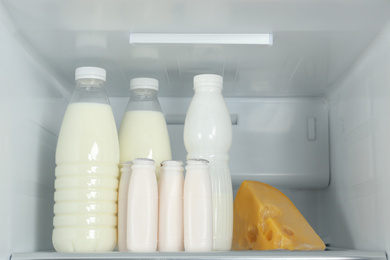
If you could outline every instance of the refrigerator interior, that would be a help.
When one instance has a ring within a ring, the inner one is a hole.
[[[0,170],[1,174],[0,259],[40,259],[81,258],[89,256],[55,254],[51,242],[56,142],[64,113],[74,85],[74,69],[79,66],[102,66],[108,71],[107,87],[118,128],[128,100],[130,79],[138,76],[155,77],[160,81],[160,101],[167,120],[174,159],[185,161],[186,155],[182,136],[185,114],[193,94],[192,77],[201,73],[215,73],[224,76],[224,94],[233,123],[233,140],[229,163],[235,191],[245,179],[264,181],[281,189],[293,202],[328,246],[337,250],[311,253],[291,252],[226,252],[210,254],[151,254],[150,258],[260,258],[340,258],[385,259],[390,249],[390,210],[388,189],[390,165],[386,157],[390,153],[389,126],[390,96],[390,2],[382,0],[334,0],[254,1],[244,0],[190,1],[58,0],[1,0],[0,5],[0,73],[1,82],[0,109]],[[130,33],[152,33],[162,37],[167,34],[233,34],[238,40],[242,34],[269,34],[273,36],[273,45],[208,43],[188,44],[129,44]],[[94,258],[130,258],[127,254],[110,253],[90,256]],[[146,257],[135,253],[131,257]]]

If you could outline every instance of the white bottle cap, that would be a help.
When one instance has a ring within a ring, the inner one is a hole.
[[[135,78],[130,80],[130,90],[139,89],[152,89],[158,91],[159,89],[159,83],[157,79],[151,78]]]
[[[106,81],[106,70],[102,68],[96,67],[80,67],[76,69],[75,74],[75,78],[76,80],[83,79],[99,79],[105,81]]]
[[[193,80],[194,88],[202,86],[217,87],[222,89],[223,87],[223,80],[222,76],[214,74],[201,74],[196,76],[195,76]]]

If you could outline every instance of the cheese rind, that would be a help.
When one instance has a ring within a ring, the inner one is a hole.
[[[254,181],[244,181],[241,185],[237,193],[234,203],[233,236],[232,250],[270,250],[275,249],[298,250],[325,250],[325,245],[321,239],[291,201],[279,190],[267,184]]]

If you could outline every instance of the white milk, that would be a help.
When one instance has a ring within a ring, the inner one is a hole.
[[[221,194],[212,194],[214,211],[215,213],[215,207],[220,214],[213,215],[213,231],[214,235],[213,240],[213,249],[217,248],[219,249],[226,248],[230,249],[230,244],[232,243],[233,223],[233,218],[231,215],[233,200],[232,194],[228,193],[223,193]],[[215,223],[219,223],[219,225],[215,225]],[[225,226],[225,229],[221,228]]]
[[[228,165],[229,154],[229,150],[232,143],[232,129],[230,116],[222,95],[222,76],[205,74],[194,77],[194,86],[195,92],[187,112],[184,129],[184,143],[188,153],[187,159],[200,158],[208,160],[210,168],[209,172],[211,177],[212,191],[214,199],[213,208],[213,231],[214,237],[213,246],[213,250],[218,251],[226,251],[231,250],[233,225],[233,199],[224,199],[223,196],[233,198],[231,177]]]
[[[212,198],[212,194],[210,178],[207,162],[206,160],[188,160],[186,168],[186,173],[184,187],[184,202],[183,206],[184,208],[183,212],[184,218],[184,241],[185,251],[194,252],[203,252],[212,251],[213,245]]]
[[[133,160],[136,158],[149,158],[155,160],[156,172],[159,175],[160,163],[165,160],[171,160],[171,151],[169,137],[164,116],[163,116],[162,112],[141,110],[136,110],[132,111],[127,111],[124,116],[120,127],[119,132],[121,163]]]
[[[129,251],[127,247],[127,219],[128,209],[127,211],[128,203],[128,197],[129,185],[131,177],[131,170],[132,162],[128,162],[123,164],[122,163],[120,183],[119,185],[118,206],[118,250],[123,252],[124,251]]]
[[[183,232],[183,196],[184,180],[182,162],[178,161],[164,161],[161,168],[161,172],[159,182],[159,228],[158,251],[164,251],[168,252],[179,251],[184,251]]]
[[[90,103],[71,103],[66,110],[58,140],[56,154],[56,170],[54,218],[53,243],[56,250],[60,252],[97,252],[113,250],[116,244],[117,234],[116,226],[118,175],[119,147],[115,122],[111,108],[108,104]]]
[[[155,175],[155,168],[153,160],[145,159],[136,159],[133,162],[128,194],[127,234],[127,247],[129,251],[140,252],[149,252],[156,251],[157,247],[158,205],[158,198],[157,183]]]

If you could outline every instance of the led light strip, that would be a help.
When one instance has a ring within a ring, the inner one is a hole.
[[[130,37],[129,40],[130,44],[225,44],[248,45],[273,45],[273,34],[192,34],[170,33],[130,33]]]

